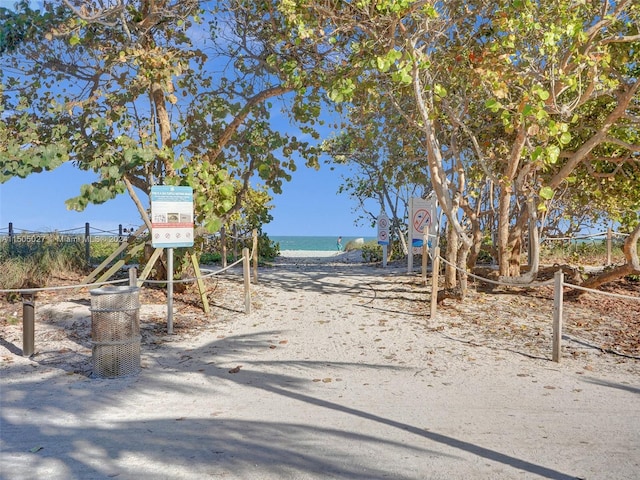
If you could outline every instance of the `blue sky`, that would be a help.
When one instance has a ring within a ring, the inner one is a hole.
[[[89,173],[80,171],[68,163],[54,171],[34,174],[25,179],[16,178],[0,185],[0,231],[5,233],[11,221],[15,230],[47,231],[83,228],[87,221],[94,228],[107,231],[118,230],[118,225],[122,224],[124,228],[136,227],[142,223],[135,207],[128,195],[122,195],[111,201],[101,205],[91,205],[83,212],[68,211],[63,201],[78,194],[81,185],[92,181],[95,177]],[[340,173],[323,164],[319,172],[302,166],[293,174],[292,181],[284,184],[282,195],[274,195],[272,215],[275,219],[263,228],[270,235],[375,236],[376,230],[369,226],[354,226],[354,219],[359,215],[353,212],[355,204],[346,194],[338,195],[337,191],[341,182]]]

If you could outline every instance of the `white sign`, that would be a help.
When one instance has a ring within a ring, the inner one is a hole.
[[[427,199],[419,198],[411,198],[411,212],[409,229],[411,233],[411,241],[412,247],[421,248],[423,244],[423,236],[429,233],[430,228],[433,223],[435,215],[435,199],[431,198]]]
[[[381,212],[377,219],[377,227],[378,231],[377,238],[379,245],[389,245],[389,219],[387,215],[383,212]]]
[[[157,248],[192,247],[194,242],[193,201],[193,191],[191,187],[179,186],[152,186],[151,191],[151,197],[152,247]]]

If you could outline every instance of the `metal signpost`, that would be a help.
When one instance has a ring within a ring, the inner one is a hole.
[[[173,262],[173,247],[192,247],[194,242],[193,205],[193,192],[192,187],[180,186],[152,186],[151,195],[152,247],[157,248],[167,248],[167,330],[168,334],[173,334],[173,277],[174,273]]]
[[[377,236],[378,244],[382,246],[383,253],[382,256],[382,267],[385,268],[387,263],[387,250],[389,243],[389,218],[383,210],[377,218],[377,224],[378,232]]]

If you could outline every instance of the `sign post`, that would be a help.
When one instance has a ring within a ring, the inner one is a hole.
[[[377,236],[378,244],[382,246],[382,267],[386,269],[387,262],[389,239],[389,219],[385,212],[382,210],[377,219],[377,230],[378,228]]]
[[[167,248],[167,334],[173,334],[173,278],[174,274],[173,257],[173,247],[193,247],[194,232],[193,217],[193,191],[191,187],[181,186],[153,186],[151,190],[152,244],[153,248]]]
[[[413,269],[413,254],[421,252],[424,241],[423,240],[425,234],[428,234],[430,225],[432,225],[435,214],[435,201],[431,198],[425,199],[417,197],[415,198],[410,198],[409,207],[410,212],[408,233],[409,235],[409,246],[410,250],[408,256],[408,273],[411,273]]]

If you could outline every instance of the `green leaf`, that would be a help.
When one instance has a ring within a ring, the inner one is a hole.
[[[553,198],[554,194],[554,190],[547,186],[542,188],[541,188],[539,193],[539,197],[545,200],[549,200]]]
[[[80,42],[80,37],[76,35],[73,35],[69,40],[69,44],[72,46],[78,45]]]
[[[562,133],[559,139],[560,143],[564,145],[565,145],[569,144],[572,138],[571,134],[569,132],[566,132]]]
[[[498,101],[492,98],[488,99],[485,103],[485,107],[492,111],[494,113],[495,113],[500,109],[501,105]]]
[[[560,148],[555,145],[551,145],[547,147],[547,163],[551,164],[555,164],[557,161],[559,157],[560,153]]]

